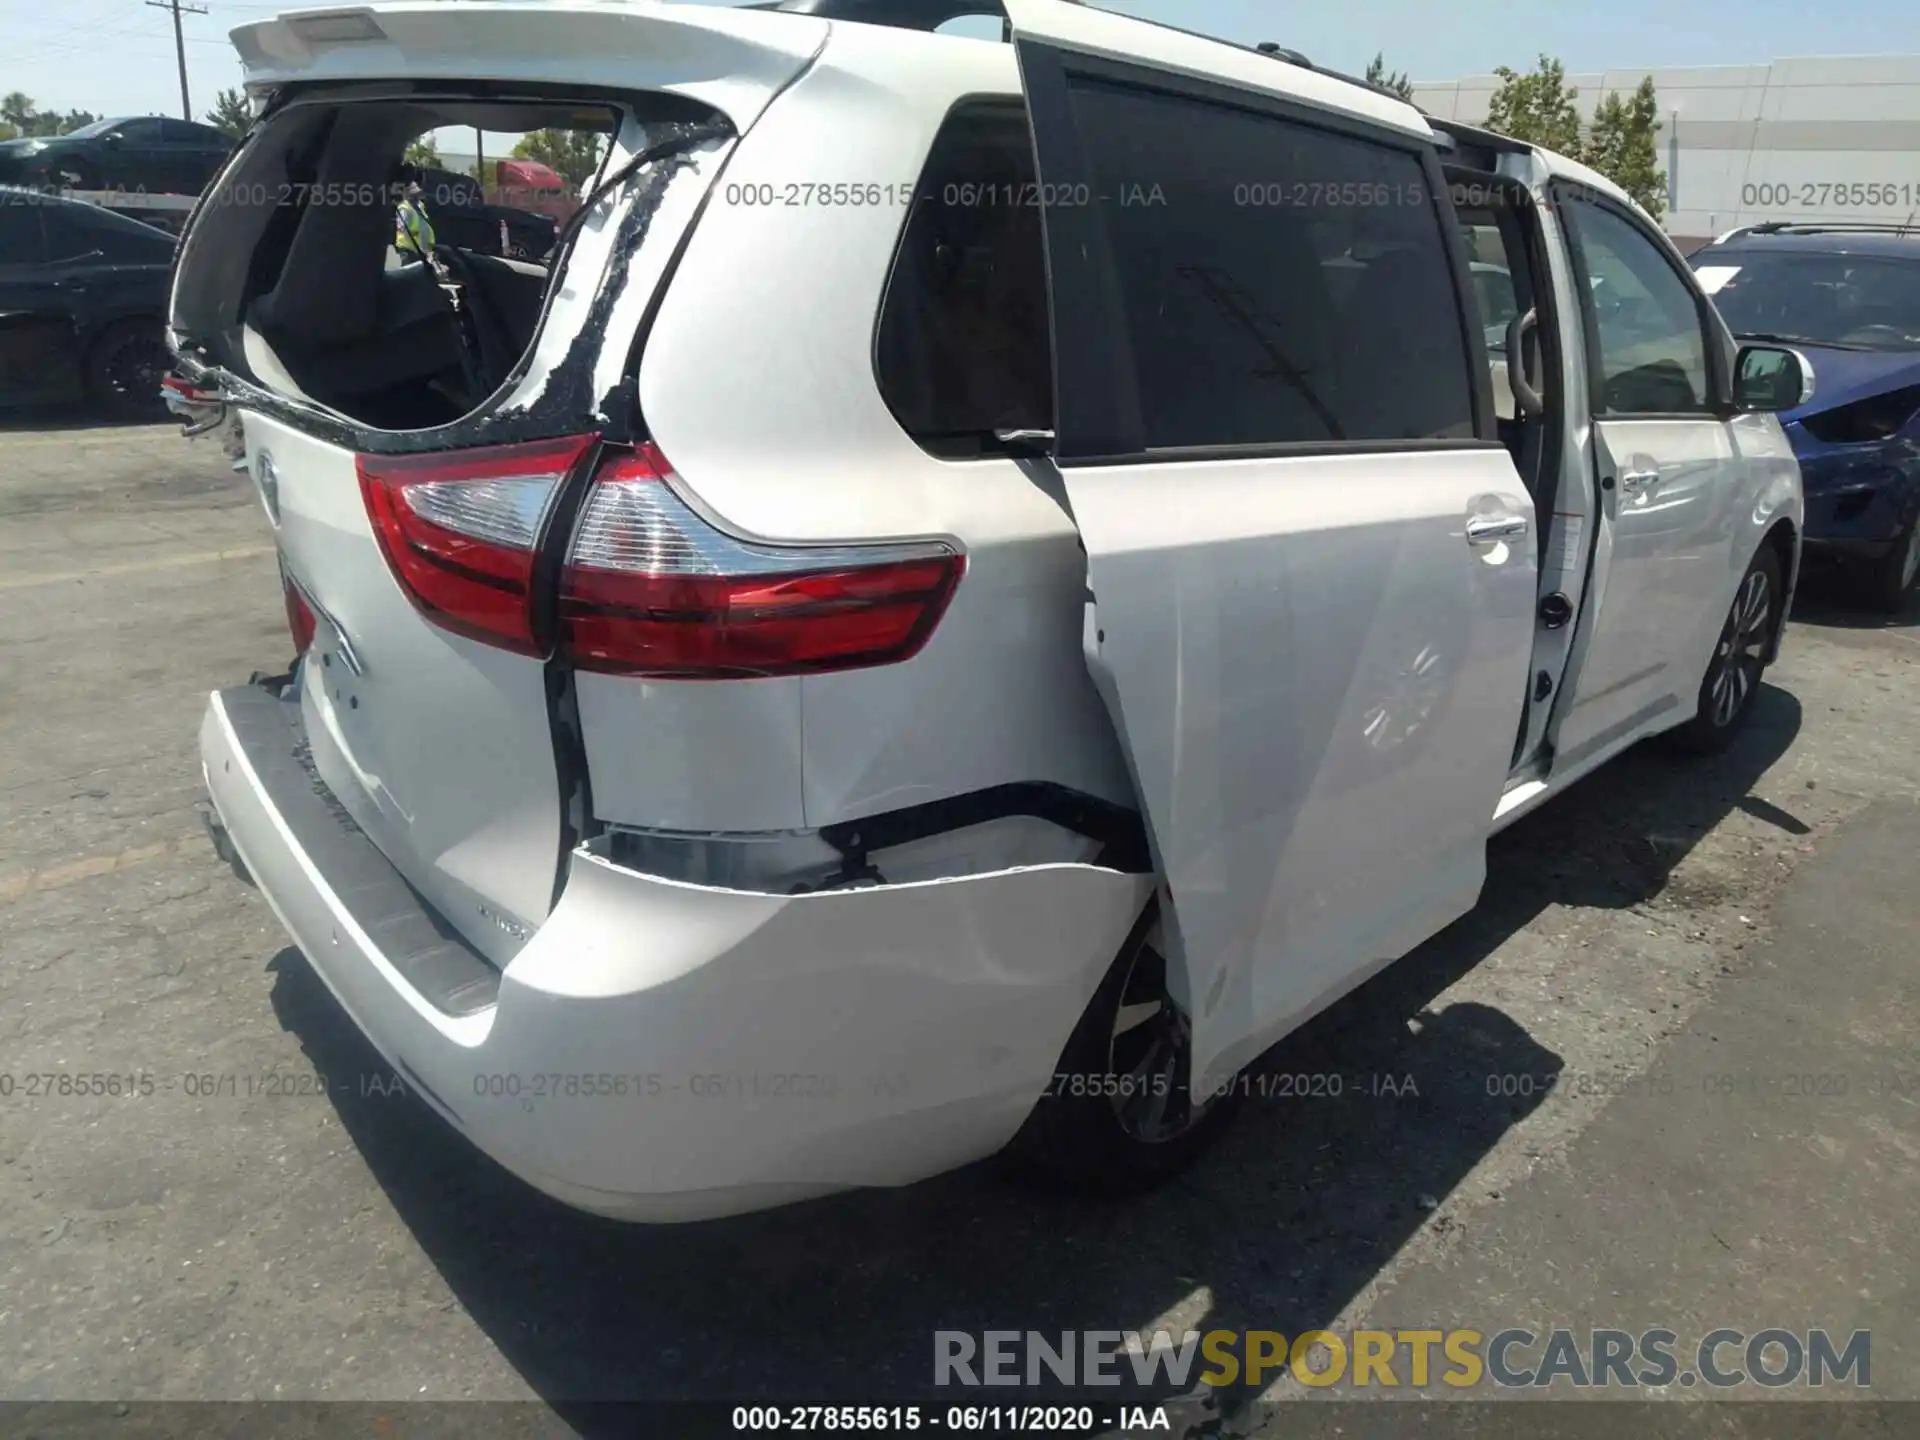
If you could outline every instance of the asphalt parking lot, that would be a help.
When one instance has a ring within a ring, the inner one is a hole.
[[[284,666],[289,647],[273,563],[253,493],[208,440],[188,445],[170,428],[0,431],[0,1071],[155,1076],[146,1095],[14,1093],[0,1100],[0,1399],[882,1399],[927,1386],[934,1330],[1358,1325],[1870,1328],[1875,1395],[1920,1400],[1920,1013],[1912,936],[1920,932],[1920,609],[1894,623],[1848,612],[1832,585],[1810,584],[1753,726],[1733,753],[1705,763],[1636,751],[1495,841],[1481,907],[1280,1048],[1267,1072],[1393,1076],[1391,1094],[1253,1100],[1222,1147],[1180,1183],[1129,1204],[1097,1205],[1020,1185],[989,1164],[899,1192],[852,1195],[745,1219],[674,1229],[627,1228],[565,1211],[494,1168],[405,1093],[333,1005],[259,898],[215,858],[199,826],[195,733],[206,690]],[[331,1093],[257,1082],[320,1072]]]

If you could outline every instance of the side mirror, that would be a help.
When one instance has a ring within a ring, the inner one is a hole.
[[[1738,411],[1769,413],[1793,409],[1807,402],[1814,395],[1815,381],[1811,363],[1797,350],[1772,345],[1750,345],[1739,348],[1734,367],[1734,405]]]
[[[110,146],[118,146],[124,143],[124,136],[118,132],[109,132],[101,137],[102,144]]]

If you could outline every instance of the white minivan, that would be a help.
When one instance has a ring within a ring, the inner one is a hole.
[[[630,0],[417,0],[289,14],[233,32],[260,118],[186,231],[170,319],[183,377],[234,412],[280,558],[298,659],[289,675],[212,695],[200,738],[216,839],[254,880],[346,1012],[434,1110],[530,1184],[592,1212],[654,1221],[722,1215],[852,1186],[899,1185],[1013,1146],[1086,1185],[1150,1182],[1188,1162],[1228,1117],[1241,1069],[1295,1026],[1476,904],[1489,835],[1632,743],[1663,730],[1710,749],[1739,730],[1779,641],[1799,558],[1800,476],[1777,419],[1812,383],[1794,351],[1736,346],[1661,230],[1598,174],[1519,142],[1431,120],[1396,96],[1304,63],[1057,0],[806,0],[736,9]],[[416,139],[559,134],[598,163],[549,264],[396,240],[394,176]],[[1502,345],[1492,347],[1475,285],[1498,273]],[[974,11],[1002,19],[999,41],[940,32]]]

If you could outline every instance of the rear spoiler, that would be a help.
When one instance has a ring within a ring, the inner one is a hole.
[[[685,5],[631,7],[588,0],[514,0],[404,0],[397,4],[299,11],[232,30],[247,93],[261,99],[290,84],[389,80],[403,82],[496,82],[680,94],[722,113],[743,133],[777,92],[821,51],[830,28],[824,20],[797,14],[775,16],[759,10]]]

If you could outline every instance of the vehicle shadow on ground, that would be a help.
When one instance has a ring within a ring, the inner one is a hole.
[[[1237,1124],[1194,1170],[1153,1194],[1101,1204],[1015,1180],[991,1162],[898,1191],[851,1194],[760,1215],[674,1228],[634,1228],[578,1214],[537,1195],[474,1151],[420,1102],[363,1097],[361,1085],[334,1085],[332,1102],[377,1180],[468,1312],[535,1391],[587,1433],[617,1428],[585,1402],[653,1398],[860,1401],[1039,1399],[1042,1391],[934,1392],[935,1331],[1264,1328],[1294,1335],[1330,1320],[1424,1224],[1446,1227],[1445,1199],[1507,1131],[1543,1102],[1561,1062],[1500,1010],[1470,1002],[1430,1011],[1433,999],[1551,905],[1615,908],[1641,903],[1667,886],[1673,868],[1790,745],[1801,723],[1798,702],[1769,685],[1741,742],[1718,758],[1691,762],[1642,746],[1493,841],[1486,897],[1475,910],[1264,1056]],[[335,1079],[387,1071],[295,950],[275,956],[274,1009],[320,1071]],[[1293,1076],[1337,1077],[1338,1094],[1299,1099]],[[1245,1386],[1218,1397],[1229,1412],[1252,1399]]]
[[[1790,619],[1792,624],[1806,624],[1828,629],[1869,630],[1905,630],[1920,627],[1920,585],[1910,592],[1900,612],[1891,614],[1877,607],[1865,594],[1867,586],[1860,574],[1840,565],[1807,563],[1797,586]]]

